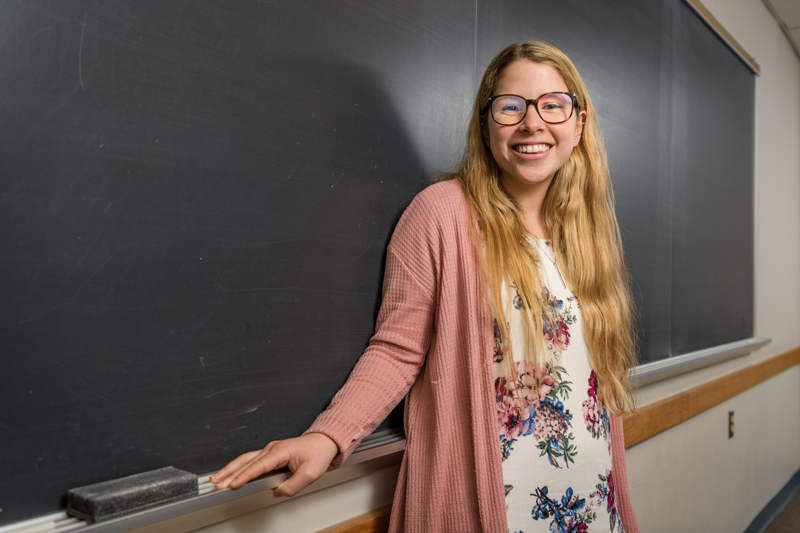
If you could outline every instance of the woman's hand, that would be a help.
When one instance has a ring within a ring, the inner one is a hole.
[[[270,442],[263,450],[251,452],[241,455],[211,477],[210,481],[215,483],[216,489],[222,489],[228,487],[235,489],[256,478],[270,471],[287,466],[293,473],[289,478],[272,491],[274,497],[293,496],[325,473],[333,459],[339,452],[337,443],[322,433],[310,433],[300,437],[279,441]]]

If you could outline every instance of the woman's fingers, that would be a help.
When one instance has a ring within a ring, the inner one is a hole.
[[[217,473],[210,477],[210,481],[214,482],[217,489],[227,488],[241,473],[245,471],[261,457],[268,453],[271,448],[273,447],[274,443],[269,443],[263,450],[259,450],[247,453],[240,456],[230,463]]]
[[[306,487],[320,477],[321,473],[312,472],[307,462],[305,463],[285,481],[273,490],[273,497],[291,497],[295,495]]]
[[[239,488],[248,482],[256,478],[273,470],[287,466],[289,461],[289,457],[282,453],[271,450],[265,450],[249,464],[234,475],[232,480],[229,485],[233,489]]]
[[[222,469],[210,477],[210,481],[217,483],[228,478],[232,474],[239,471],[242,467],[247,465],[255,457],[263,451],[258,450],[241,455],[232,461]]]
[[[231,471],[227,472],[225,476],[219,476],[220,479],[216,482],[216,488],[220,489],[228,487],[236,489],[240,487],[249,481],[267,472],[287,465],[277,454],[271,452],[272,446],[269,446],[263,450],[245,454],[247,461],[237,463],[238,468],[234,471],[232,466]]]
[[[278,497],[290,497],[295,495],[315,481],[326,472],[333,459],[339,451],[338,446],[329,438],[323,434],[312,433],[303,436],[303,446],[291,460],[288,467],[294,472],[289,478],[273,490],[273,496]]]
[[[320,434],[309,434],[298,438],[272,442],[262,450],[242,455],[221,470],[211,478],[217,489],[229,487],[234,489],[240,487],[249,481],[277,468],[288,466],[293,473],[287,480],[274,490],[274,496],[292,496],[320,477],[325,472],[338,451],[338,446],[327,436]]]

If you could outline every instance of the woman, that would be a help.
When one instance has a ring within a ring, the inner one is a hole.
[[[276,496],[292,496],[323,473],[331,463],[337,467],[405,395],[406,448],[392,510],[391,531],[638,531],[627,492],[622,425],[617,415],[632,407],[627,371],[634,359],[630,301],[603,143],[594,108],[576,68],[562,52],[545,43],[533,41],[508,46],[495,57],[485,72],[474,104],[465,157],[456,172],[420,193],[404,213],[388,246],[383,298],[374,337],[343,388],[302,437],[268,444],[265,449],[240,456],[212,478],[219,488],[236,487],[272,469],[287,466],[295,473],[274,491]]]

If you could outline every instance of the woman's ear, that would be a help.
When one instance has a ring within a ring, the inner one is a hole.
[[[586,111],[580,111],[577,117],[577,120],[575,134],[575,145],[579,142],[581,137],[587,114]]]

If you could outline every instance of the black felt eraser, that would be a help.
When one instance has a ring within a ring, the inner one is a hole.
[[[198,495],[198,481],[196,475],[171,467],[164,468],[68,490],[67,513],[90,522],[97,522],[119,517],[168,503]]]

